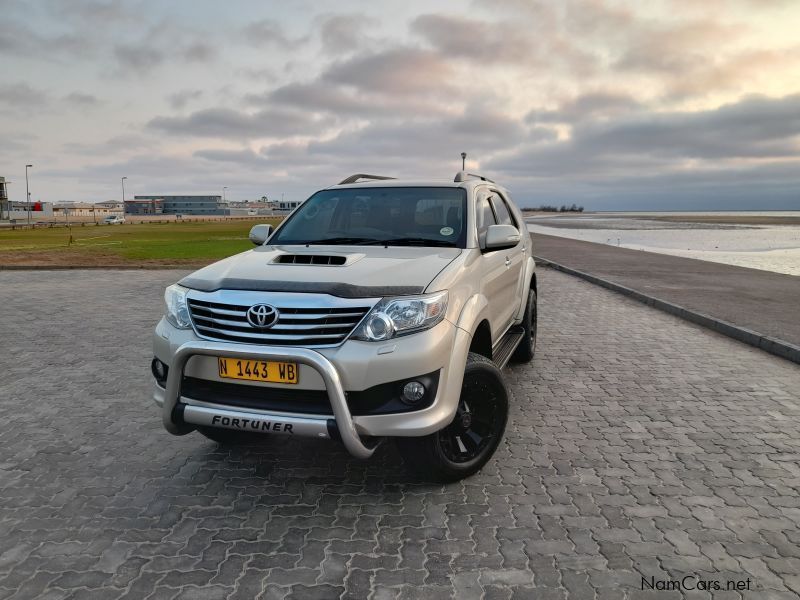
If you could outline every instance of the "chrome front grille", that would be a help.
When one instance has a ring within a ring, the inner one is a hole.
[[[266,329],[255,328],[247,320],[247,310],[258,302],[236,304],[189,297],[188,303],[193,324],[198,334],[211,339],[267,345],[298,346],[320,346],[337,345],[345,339],[371,308],[375,301],[364,301],[361,305],[345,306],[299,306],[296,301],[282,305],[279,298],[272,297],[262,299],[278,309],[279,317],[275,324]]]

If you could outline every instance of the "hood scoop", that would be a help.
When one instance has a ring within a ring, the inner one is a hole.
[[[328,255],[304,253],[296,254],[279,254],[271,263],[276,264],[307,265],[322,266],[344,266],[348,261],[348,257],[344,255]]]

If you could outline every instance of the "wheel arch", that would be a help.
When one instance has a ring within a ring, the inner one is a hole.
[[[483,319],[478,325],[472,337],[469,351],[483,356],[491,360],[492,358],[492,340],[490,324],[487,319]]]
[[[481,294],[474,294],[465,304],[460,314],[456,325],[461,329],[470,333],[471,337],[469,351],[473,351],[491,359],[492,334],[489,317],[489,304],[487,298]]]

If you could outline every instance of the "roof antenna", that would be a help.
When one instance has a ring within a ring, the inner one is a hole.
[[[467,156],[467,154],[466,152],[462,152],[461,154],[462,162],[462,171],[466,170],[465,169],[465,160]]]

